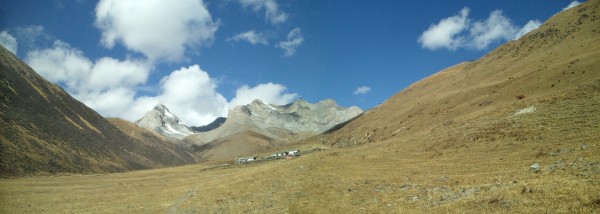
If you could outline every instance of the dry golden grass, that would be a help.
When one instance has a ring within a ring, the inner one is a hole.
[[[588,213],[599,210],[599,179],[597,174],[583,175],[571,166],[562,171],[531,173],[528,166],[537,160],[544,165],[552,163],[553,159],[548,157],[536,158],[535,147],[519,147],[524,151],[515,155],[513,145],[501,146],[491,153],[487,147],[475,146],[467,149],[428,151],[422,148],[422,142],[397,142],[393,144],[377,144],[348,149],[339,149],[310,154],[288,161],[282,160],[238,167],[209,169],[210,165],[197,165],[157,170],[141,171],[120,174],[23,178],[2,180],[2,213],[165,213],[334,213],[347,212],[351,213],[462,212],[579,212]],[[584,159],[578,167],[591,163],[598,164],[598,147],[592,145],[589,150],[575,151],[571,154],[561,156],[567,164],[578,163],[577,155]],[[456,155],[467,151],[470,155]],[[518,156],[531,156],[525,160]]]

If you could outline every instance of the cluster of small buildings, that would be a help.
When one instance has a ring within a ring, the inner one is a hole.
[[[300,156],[300,150],[294,150],[290,151],[286,151],[270,155],[270,156],[261,159],[263,160],[267,160],[284,159],[282,158],[290,159],[297,156]],[[242,164],[259,161],[258,156],[251,156],[253,157],[248,157],[236,158],[235,161],[236,164]]]

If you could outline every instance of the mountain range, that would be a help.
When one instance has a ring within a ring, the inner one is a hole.
[[[227,118],[218,118],[210,124],[202,127],[188,127],[182,124],[178,118],[165,106],[160,104],[150,111],[142,118],[135,123],[139,126],[171,139],[176,142],[184,142],[183,146],[189,148],[202,160],[208,160],[228,158],[273,149],[323,132],[338,124],[353,118],[363,112],[359,107],[342,108],[334,101],[329,99],[313,104],[301,99],[286,105],[271,105],[260,100],[256,100],[249,104],[236,107],[229,112]]]
[[[246,105],[236,107],[229,112],[228,117],[224,124],[213,130],[188,136],[184,139],[186,143],[190,144],[201,158],[212,159],[230,158],[241,155],[264,151],[282,146],[319,134],[332,127],[355,117],[363,111],[357,107],[342,108],[334,101],[329,99],[313,104],[301,99],[299,99],[292,103],[280,106],[268,104],[258,100]]]

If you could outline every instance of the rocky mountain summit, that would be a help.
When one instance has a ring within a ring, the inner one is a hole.
[[[186,125],[182,124],[178,117],[173,114],[167,107],[161,104],[160,103],[142,117],[142,118],[135,122],[139,126],[146,129],[156,132],[164,136],[172,138],[181,139],[193,133]]]

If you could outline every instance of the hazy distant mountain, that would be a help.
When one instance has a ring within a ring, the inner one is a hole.
[[[195,161],[190,154],[177,148],[165,141],[156,141],[151,143],[130,138],[94,111],[73,98],[60,87],[47,81],[14,55],[2,47],[0,53],[0,175],[20,175],[41,172],[57,173],[62,172],[113,172],[176,165]]]
[[[291,104],[281,106],[268,104],[257,100],[247,105],[239,106],[229,112],[227,120],[220,127],[207,132],[194,134],[185,138],[186,142],[194,145],[195,151],[200,153],[202,158],[214,159],[228,157],[260,151],[276,147],[321,133],[338,124],[353,118],[363,112],[359,107],[344,108],[337,105],[335,101],[329,99],[312,104],[300,98]]]
[[[167,107],[161,104],[159,104],[150,111],[145,114],[142,118],[135,122],[139,126],[146,129],[156,132],[164,136],[174,138],[181,139],[193,133],[186,125],[182,124],[178,117],[171,113]]]

